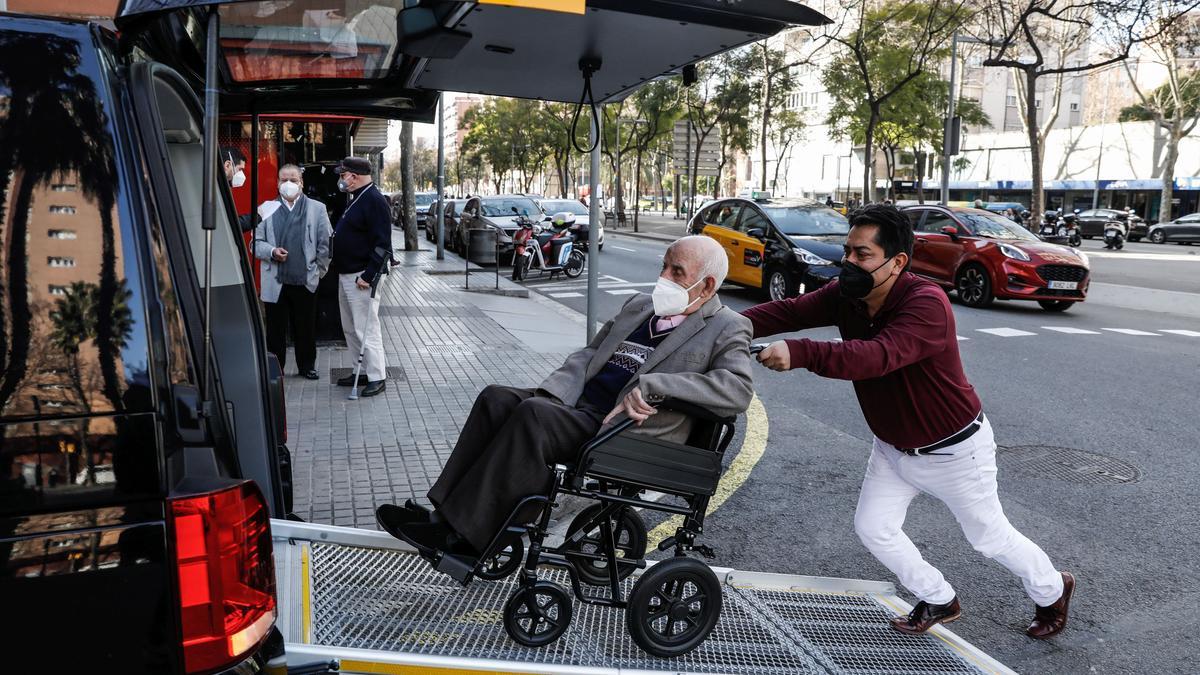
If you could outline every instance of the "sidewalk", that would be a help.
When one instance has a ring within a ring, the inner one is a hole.
[[[671,242],[683,236],[686,224],[683,219],[673,219],[669,212],[665,217],[661,215],[656,211],[639,214],[638,219],[638,232],[633,232],[633,213],[627,214],[627,224],[619,229],[610,224],[605,227],[606,236],[610,234],[621,235],[644,239]]]
[[[289,373],[286,382],[288,445],[293,455],[294,513],[311,522],[375,529],[374,510],[381,503],[402,503],[407,497],[422,500],[446,460],[478,392],[491,383],[533,387],[585,341],[585,320],[573,311],[540,296],[516,297],[463,291],[463,260],[448,252],[440,264],[424,240],[421,251],[395,253],[400,262],[385,283],[380,312],[388,369],[387,391],[377,397],[348,401],[349,389],[332,384],[336,378],[351,372],[357,357],[343,346],[320,348],[317,367],[322,379],[312,382]],[[470,283],[472,291],[495,288],[494,271],[475,268]],[[501,288],[512,292],[522,290],[505,278],[501,270]],[[428,274],[432,270],[456,270],[457,274]]]

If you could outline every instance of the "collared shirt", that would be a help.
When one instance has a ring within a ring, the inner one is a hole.
[[[666,331],[679,326],[686,320],[687,315],[683,314],[678,314],[666,317],[657,317],[655,327],[657,331]]]
[[[831,325],[838,326],[843,342],[787,339],[792,368],[805,368],[821,376],[852,381],[867,423],[877,438],[898,447],[923,447],[950,436],[967,426],[981,411],[981,402],[965,376],[960,357],[954,316],[945,292],[937,285],[905,271],[897,279],[879,312],[871,318],[863,301],[843,298],[836,280],[813,292],[794,298],[759,305],[743,312],[753,323],[755,337]]]

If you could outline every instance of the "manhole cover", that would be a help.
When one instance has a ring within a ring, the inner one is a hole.
[[[1138,468],[1126,462],[1100,454],[1076,449],[1052,446],[1023,446],[1001,447],[1008,469],[1029,478],[1048,479],[1087,485],[1105,485],[1137,482],[1142,476]]]
[[[406,375],[402,367],[394,366],[385,367],[387,380],[398,381],[406,381]],[[355,369],[351,368],[340,367],[330,369],[330,382],[336,382],[339,378],[350,376]]]

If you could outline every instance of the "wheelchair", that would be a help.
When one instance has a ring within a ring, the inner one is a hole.
[[[568,628],[573,614],[572,599],[561,585],[536,577],[540,565],[566,569],[575,598],[584,603],[623,609],[632,640],[648,654],[668,658],[682,655],[701,645],[718,622],[722,604],[722,584],[705,562],[686,556],[690,550],[714,558],[712,548],[696,543],[710,499],[719,483],[723,456],[735,433],[735,417],[722,417],[688,402],[667,398],[655,407],[676,411],[694,419],[687,444],[671,443],[628,431],[634,422],[628,419],[597,435],[582,447],[575,465],[553,465],[554,479],[548,494],[523,498],[477,561],[438,551],[431,561],[435,568],[467,586],[473,578],[498,581],[520,570],[519,586],[506,603],[503,614],[504,629],[515,642],[532,648],[554,643]],[[622,582],[636,570],[646,568],[647,527],[634,507],[684,516],[680,528],[657,546],[659,551],[674,549],[674,557],[656,563],[636,580],[626,598],[622,598]],[[565,493],[596,501],[573,518],[562,544],[551,548],[544,544],[557,498]],[[673,501],[651,501],[642,497],[647,490],[670,496]],[[527,553],[521,538],[529,537]],[[608,587],[606,593],[589,589]]]

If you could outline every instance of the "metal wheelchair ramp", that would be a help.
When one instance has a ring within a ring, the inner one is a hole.
[[[681,658],[666,660],[643,653],[627,634],[624,611],[575,602],[572,625],[556,643],[534,650],[511,642],[501,623],[502,607],[516,586],[515,576],[500,582],[475,581],[466,589],[431,568],[387,534],[275,520],[273,524],[280,603],[279,627],[286,637],[289,666],[338,659],[343,672],[388,673],[497,672],[514,673],[725,673],[775,675],[812,673],[863,674],[964,674],[1013,672],[941,627],[920,638],[901,635],[887,626],[887,618],[910,609],[886,583],[753,573],[713,567],[724,583],[724,604],[719,623],[703,645]],[[570,588],[565,572],[546,568],[540,576]]]

